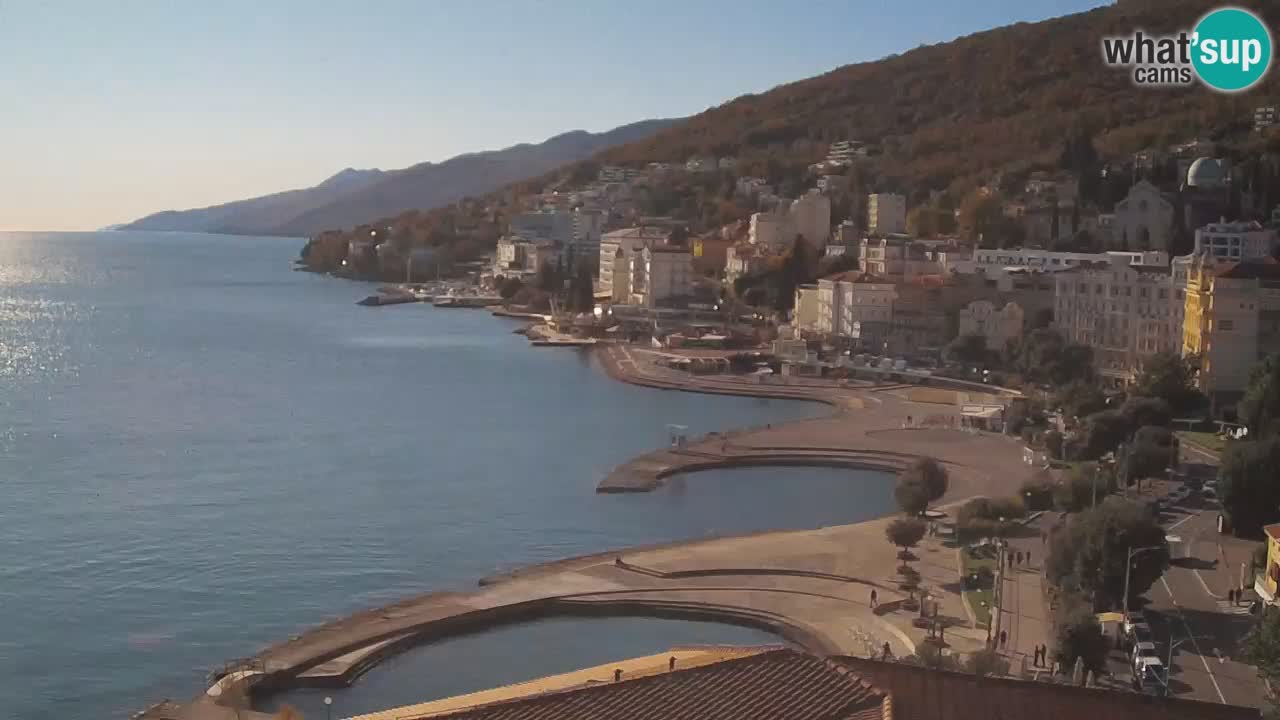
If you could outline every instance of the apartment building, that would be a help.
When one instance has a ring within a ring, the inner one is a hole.
[[[629,285],[624,281],[615,288],[615,268],[623,274],[623,280],[630,269],[630,258],[645,247],[667,244],[671,237],[671,228],[651,225],[621,229],[605,233],[601,236],[597,290],[597,294],[610,297],[614,302],[628,302]]]
[[[1280,351],[1280,264],[1272,259],[1235,263],[1215,261],[1211,254],[1194,257],[1188,268],[1181,350],[1184,357],[1197,358],[1199,363],[1198,384],[1218,409],[1238,401],[1246,388],[1253,368],[1266,355]]]
[[[1108,262],[1081,266],[1056,274],[1054,300],[1055,325],[1067,340],[1093,348],[1095,366],[1101,375],[1115,385],[1128,384],[1140,373],[1145,360],[1155,353],[1179,351],[1183,323],[1184,289],[1176,284],[1174,274],[1169,267],[1130,264],[1120,255]]]
[[[906,198],[902,195],[890,193],[878,193],[868,195],[867,201],[868,227],[868,234],[875,235],[899,234],[906,232]]]

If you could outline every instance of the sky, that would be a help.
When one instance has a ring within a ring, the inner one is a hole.
[[[523,142],[537,142],[570,129],[600,131],[646,118],[689,116],[740,95],[1004,24],[1050,18],[1110,3],[1093,0],[864,0],[789,2],[745,0],[565,0],[492,2],[484,0],[324,0],[114,1],[0,0],[0,230],[87,230],[129,221],[158,210],[200,207],[315,184],[345,167],[390,169]]]

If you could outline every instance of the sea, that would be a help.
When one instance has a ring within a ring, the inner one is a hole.
[[[203,690],[208,671],[326,620],[423,591],[472,588],[481,576],[553,559],[639,544],[777,528],[817,527],[883,515],[892,509],[890,482],[875,473],[824,468],[764,468],[698,473],[648,495],[596,495],[592,489],[612,466],[668,442],[669,424],[697,433],[813,416],[828,410],[813,403],[688,394],[629,386],[608,379],[585,350],[533,348],[514,331],[521,324],[480,311],[413,305],[372,308],[355,305],[375,286],[292,270],[302,240],[173,233],[0,233],[0,718],[122,718],[164,698],[184,700]],[[764,632],[726,625],[639,618],[555,619],[505,627],[414,649],[374,669],[348,690],[291,693],[259,701],[266,710],[288,701],[306,713],[339,717],[460,693],[689,644],[777,642]]]

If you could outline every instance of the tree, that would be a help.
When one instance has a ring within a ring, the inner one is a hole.
[[[1172,410],[1169,402],[1162,398],[1156,397],[1130,396],[1120,408],[1120,413],[1125,419],[1131,431],[1135,431],[1144,426],[1168,426],[1172,419]]]
[[[967,365],[980,365],[986,362],[988,355],[985,336],[973,334],[959,336],[947,345],[946,352],[949,357]]]
[[[955,668],[956,660],[954,656],[943,653],[940,647],[933,643],[924,642],[917,645],[914,654],[904,658],[904,662],[936,670],[947,670]]]
[[[1280,484],[1275,481],[1276,468],[1280,468],[1280,436],[1272,435],[1260,440],[1245,442],[1234,442],[1229,445],[1222,457],[1219,469],[1219,491],[1225,515],[1237,535],[1255,536],[1261,532],[1262,526],[1276,521],[1280,516]]]
[[[1096,463],[1084,463],[1070,467],[1062,483],[1054,487],[1054,505],[1065,512],[1080,512],[1094,505],[1095,500],[1103,499],[1114,489],[1111,477],[1102,473]]]
[[[1009,670],[1009,662],[995,650],[990,647],[971,654],[966,659],[963,666],[966,671],[979,677],[992,676],[1002,676],[1007,674]]]
[[[912,516],[919,516],[927,509],[930,495],[928,488],[924,486],[923,482],[916,478],[909,478],[905,472],[900,474],[895,485],[894,496],[901,510],[905,513]]]
[[[1070,418],[1082,418],[1086,415],[1091,415],[1107,409],[1107,397],[1102,394],[1102,389],[1095,383],[1084,382],[1084,380],[1076,380],[1061,387],[1053,398],[1053,404],[1062,408],[1062,413]]]
[[[503,278],[499,286],[499,296],[504,300],[510,300],[524,287],[523,283],[519,278],[511,277]]]
[[[1177,439],[1168,427],[1149,425],[1138,429],[1124,459],[1124,466],[1126,474],[1126,483],[1134,479],[1162,477],[1169,466],[1177,456],[1178,448]]]
[[[1254,368],[1249,384],[1239,405],[1239,418],[1248,427],[1250,435],[1255,438],[1280,432],[1280,354],[1270,354]]]
[[[1085,442],[1084,453],[1087,459],[1096,459],[1114,450],[1129,436],[1129,426],[1121,412],[1112,409],[1092,414],[1084,420],[1084,434]]]
[[[1246,638],[1244,645],[1244,657],[1248,663],[1257,667],[1259,674],[1273,682],[1280,677],[1280,609],[1268,605],[1259,622]]]
[[[1069,343],[1052,328],[1046,327],[1033,330],[1025,336],[1017,349],[1014,365],[1022,375],[1033,382],[1057,386],[1066,385],[1076,380],[1087,381],[1093,378],[1092,359],[1092,348]]]
[[[901,517],[893,520],[885,529],[886,539],[893,545],[900,548],[905,555],[907,550],[916,546],[924,537],[926,530],[926,525],[922,520],[912,517]]]
[[[1044,474],[1025,482],[1021,485],[1019,492],[1028,510],[1047,510],[1053,507],[1053,495],[1055,486],[1048,475],[1048,471],[1040,471]]]
[[[1046,449],[1049,453],[1051,458],[1063,460],[1064,438],[1062,433],[1056,430],[1051,430],[1043,434],[1043,441]]]
[[[1052,613],[1052,624],[1054,635],[1054,657],[1063,667],[1072,667],[1079,659],[1083,659],[1085,668],[1097,672],[1104,670],[1107,648],[1098,620],[1087,600],[1073,593],[1066,593]]]
[[[1144,593],[1163,573],[1168,565],[1169,555],[1164,528],[1157,523],[1145,506],[1116,496],[1102,499],[1096,507],[1070,517],[1066,527],[1052,534],[1045,573],[1052,583],[1065,590],[1078,590],[1098,609],[1119,607],[1123,599],[1126,559],[1130,549],[1149,547],[1159,548],[1134,555],[1129,578],[1130,599]]]
[[[949,483],[949,477],[947,471],[943,465],[933,458],[918,458],[910,463],[901,473],[899,482],[920,483],[924,488],[929,502],[934,502],[940,499],[946,493]]]
[[[1168,403],[1173,413],[1184,414],[1198,410],[1204,403],[1204,397],[1194,386],[1192,369],[1184,359],[1172,353],[1165,352],[1153,355],[1144,363],[1143,370],[1135,382],[1134,395],[1163,399]]]

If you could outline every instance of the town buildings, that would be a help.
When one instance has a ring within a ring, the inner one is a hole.
[[[625,275],[615,270],[613,287],[616,297],[625,297],[625,304],[650,308],[669,305],[678,300],[687,299],[692,292],[692,257],[688,248],[666,245],[648,245],[631,254]],[[615,268],[620,266],[628,260],[622,257],[623,252],[620,248],[615,255]],[[621,287],[625,281],[625,290]]]
[[[1215,259],[1235,262],[1257,260],[1270,257],[1276,248],[1276,232],[1256,222],[1221,222],[1209,224],[1196,230],[1192,256],[1209,256]]]
[[[988,300],[976,300],[960,310],[958,318],[958,333],[960,337],[973,336],[982,337],[988,350],[1001,351],[1022,337],[1025,320],[1023,309],[1016,303],[1010,301],[1002,307]]]
[[[545,264],[553,266],[559,261],[559,250],[551,241],[538,239],[529,240],[519,236],[509,235],[501,237],[497,243],[492,270],[493,277],[524,278],[536,275]]]
[[[858,244],[858,255],[861,269],[886,278],[901,280],[930,275],[972,271],[968,250],[959,247],[948,240],[918,240],[906,235],[895,235],[864,237]]]
[[[902,195],[890,193],[877,193],[868,195],[867,215],[868,219],[868,233],[873,235],[882,234],[897,234],[906,232],[906,198]]]
[[[1266,355],[1280,351],[1280,264],[1273,259],[1234,263],[1215,260],[1212,255],[1196,255],[1190,262],[1187,275],[1185,309],[1181,340],[1181,355],[1198,361],[1198,385],[1210,398],[1216,408],[1230,405],[1239,400],[1248,384],[1253,367]]]
[[[629,274],[631,257],[645,247],[668,243],[671,237],[671,228],[661,226],[644,225],[608,232],[602,235],[600,244],[597,295],[609,298],[616,302],[628,303],[630,286],[628,282],[620,282],[615,288],[615,271]]]
[[[811,330],[846,346],[881,350],[890,332],[897,289],[892,282],[864,272],[850,271],[817,280],[817,309],[816,320]]]
[[[1103,253],[1084,253],[1053,251],[1034,248],[986,249],[980,248],[973,251],[973,261],[977,269],[983,271],[1001,268],[1025,268],[1053,272],[1091,263],[1110,262],[1114,259],[1124,260],[1133,265],[1156,266],[1166,266],[1170,263],[1169,255],[1162,251],[1111,251]]]
[[[1131,265],[1123,255],[1117,255],[1110,262],[1079,266],[1055,275],[1054,324],[1067,340],[1094,348],[1094,366],[1104,378],[1117,385],[1128,384],[1141,372],[1144,361],[1155,353],[1178,352],[1183,318],[1184,289],[1174,283],[1174,275],[1168,266]]]
[[[830,223],[831,207],[830,197],[816,191],[811,191],[793,201],[780,203],[773,211],[754,213],[750,219],[748,238],[750,244],[766,251],[777,253],[789,249],[798,237],[802,237],[812,249],[821,251],[830,239],[831,227]]]

